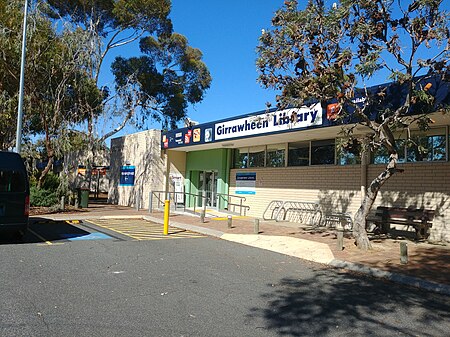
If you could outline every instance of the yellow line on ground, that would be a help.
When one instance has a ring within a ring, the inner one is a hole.
[[[216,218],[211,218],[211,220],[226,220],[229,218],[227,217],[214,217]],[[248,218],[247,216],[232,216],[233,219],[237,219]]]
[[[65,222],[72,225],[73,224],[80,224],[80,221],[78,220],[66,220]]]
[[[135,236],[125,232],[118,230],[114,228],[109,227],[98,223],[96,223],[90,220],[87,221],[89,222],[100,227],[108,229],[119,233],[130,237],[137,240],[141,240],[137,237],[135,237]]]
[[[48,245],[52,245],[53,243],[47,240],[43,237],[34,231],[30,229],[28,229],[31,233],[37,237]]]
[[[91,223],[100,227],[108,229],[132,238],[138,240],[158,240],[184,238],[203,238],[206,236],[201,234],[174,227],[169,227],[169,235],[164,235],[162,225],[158,224],[151,224],[144,222],[138,225],[123,224],[106,221],[109,225],[102,224],[103,220],[95,221],[87,220]]]

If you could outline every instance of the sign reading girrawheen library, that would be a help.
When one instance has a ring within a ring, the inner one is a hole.
[[[293,129],[299,129],[322,124],[322,109],[320,103],[318,103],[309,108],[296,108],[272,112],[215,124],[215,141],[220,140],[246,136],[256,135]]]
[[[193,126],[190,128],[183,128],[167,132],[162,135],[162,147],[163,149],[192,145],[196,145],[231,139],[272,133],[285,132],[291,130],[305,129],[311,127],[322,126],[323,122],[323,111],[320,102],[309,107],[294,108],[251,115],[242,118],[202,124]]]

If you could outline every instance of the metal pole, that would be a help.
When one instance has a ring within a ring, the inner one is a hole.
[[[149,197],[149,213],[152,213],[153,196],[153,192],[150,192]]]
[[[24,10],[23,33],[22,48],[21,61],[20,82],[19,93],[18,112],[17,119],[16,142],[16,152],[19,153],[21,152],[22,124],[23,108],[24,84],[25,60],[26,54],[26,40],[27,20],[28,4],[28,0],[25,0]]]
[[[170,200],[165,200],[164,215],[163,233],[164,235],[168,235],[169,223],[170,202]]]
[[[135,201],[136,210],[139,211],[140,207],[140,201],[141,197],[140,194],[141,194],[139,189],[138,188],[136,195],[137,193],[136,198],[136,203]]]

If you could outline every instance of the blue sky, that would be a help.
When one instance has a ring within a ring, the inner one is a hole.
[[[203,51],[205,64],[209,67],[213,79],[211,87],[206,94],[204,101],[189,109],[188,115],[191,119],[201,122],[206,122],[264,109],[267,101],[274,102],[275,93],[262,88],[256,81],[258,75],[256,69],[256,49],[261,29],[270,27],[270,23],[274,12],[283,5],[283,1],[263,0],[232,0],[228,1],[182,0],[173,0],[172,9],[172,16],[174,30],[188,37],[191,46],[198,48]]]
[[[256,58],[256,49],[261,30],[269,28],[272,16],[276,10],[282,6],[283,0],[240,0],[218,1],[196,0],[172,0],[172,6],[171,17],[175,31],[186,36],[191,46],[200,49],[203,54],[203,59],[212,75],[212,83],[210,88],[206,93],[202,102],[188,108],[188,116],[193,120],[203,123],[265,109],[266,101],[275,102],[275,93],[263,88],[257,83]],[[108,56],[100,79],[102,83],[112,87],[112,77],[108,64],[118,55],[129,57],[139,55],[139,48],[135,45],[119,49]],[[131,127],[127,127],[114,137],[139,131]],[[148,128],[161,128],[161,124],[156,122],[148,122]],[[99,133],[106,132],[111,125],[105,125],[103,131],[99,125]]]
[[[275,92],[261,87],[257,82],[256,57],[256,49],[262,29],[270,29],[273,13],[283,5],[284,0],[235,0],[223,1],[201,0],[172,0],[172,8],[171,17],[175,31],[186,36],[191,46],[200,49],[203,53],[203,59],[212,74],[212,82],[211,87],[206,93],[203,101],[188,108],[188,115],[191,119],[202,123],[262,110],[266,108],[266,102],[275,103]],[[118,55],[128,57],[140,55],[137,44],[110,54],[102,71],[103,84],[112,85],[112,78],[108,64]],[[138,131],[130,126],[112,137],[120,136]],[[388,80],[378,75],[369,85],[380,84]],[[162,124],[155,122],[148,122],[147,128],[160,128]],[[441,9],[449,10],[450,4],[445,0]],[[104,126],[106,132],[109,126]],[[403,5],[407,6],[408,0]]]

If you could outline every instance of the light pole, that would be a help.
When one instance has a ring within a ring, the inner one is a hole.
[[[21,59],[20,82],[19,93],[18,112],[17,119],[16,142],[16,152],[19,153],[21,152],[22,125],[23,107],[24,83],[24,78],[26,50],[26,38],[27,22],[28,0],[25,0],[24,10],[23,33],[22,48]]]

